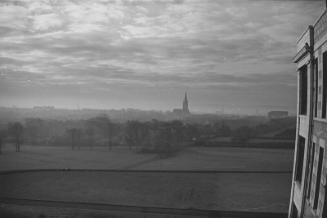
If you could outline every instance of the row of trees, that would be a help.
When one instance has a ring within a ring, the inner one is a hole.
[[[113,145],[113,139],[114,137],[117,133],[119,129],[119,125],[114,123],[106,116],[100,116],[85,121],[83,127],[78,127],[68,128],[66,131],[69,136],[70,136],[71,140],[71,146],[73,151],[77,146],[78,150],[83,143],[83,142],[87,143],[91,150],[94,146],[96,137],[98,136],[102,136],[102,138],[105,138],[106,143],[109,150],[111,150]]]
[[[179,121],[163,122],[154,120],[149,122],[128,121],[126,125],[126,144],[130,145],[130,149],[134,147],[139,150],[146,152],[157,152],[161,154],[168,154],[172,152],[177,151],[182,148],[185,142],[192,140],[192,137],[196,134],[195,132],[189,133],[193,130],[188,126]]]
[[[67,133],[70,137],[72,151],[77,148],[78,150],[85,141],[89,146],[91,150],[95,143],[96,139],[104,139],[108,150],[111,150],[114,144],[123,144],[128,146],[131,151],[133,149],[137,151],[149,152],[168,153],[180,149],[183,142],[190,141],[197,135],[196,129],[191,125],[184,124],[180,121],[163,122],[155,120],[149,122],[131,121],[121,124],[112,122],[108,117],[95,117],[84,122],[84,127],[75,128],[77,127],[67,129]]]
[[[69,135],[72,149],[78,149],[87,143],[91,150],[97,143],[97,145],[101,144],[107,146],[110,151],[113,146],[118,144],[123,145],[127,145],[130,149],[135,148],[143,150],[159,150],[156,148],[163,147],[171,147],[171,144],[179,144],[182,142],[188,143],[186,142],[194,141],[200,138],[210,138],[220,136],[228,137],[232,132],[228,126],[224,124],[205,125],[190,123],[184,123],[178,120],[172,121],[161,121],[155,120],[143,122],[139,121],[128,121],[125,123],[118,123],[112,122],[107,116],[100,116],[84,121],[83,123],[70,128],[67,128],[66,135]]]
[[[248,126],[241,126],[232,131],[231,134],[232,139],[237,142],[246,142],[252,138],[259,138],[263,136],[268,133],[278,132],[282,130],[285,130],[280,133],[270,137],[280,139],[294,139],[295,141],[295,134],[296,120],[292,118],[285,118],[283,119],[271,120],[265,123],[263,123],[256,125],[252,127]]]
[[[7,128],[0,130],[0,153],[4,141],[15,144],[16,151],[19,152],[24,139],[24,143],[32,144],[42,142],[51,145],[66,145],[70,144],[72,150],[79,149],[83,146],[89,146],[90,149],[97,145],[106,145],[110,151],[113,146],[118,144],[122,145],[126,145],[132,150],[150,152],[168,153],[179,149],[183,143],[194,140],[200,133],[199,128],[191,124],[185,124],[180,121],[176,121],[166,122],[154,120],[147,122],[133,121],[129,121],[125,123],[117,123],[113,122],[106,116],[100,116],[87,120],[62,123],[61,129],[56,129],[56,124],[52,126],[46,121],[39,119],[27,119],[24,126],[19,122],[7,124]]]
[[[16,152],[20,152],[21,150],[21,146],[23,142],[23,126],[20,122],[17,122],[13,123],[9,123],[6,129],[4,128],[0,129],[0,155],[2,152],[3,145],[5,140],[8,140],[14,143],[15,145],[15,150]]]
[[[23,141],[28,144],[51,145],[62,145],[71,146],[72,150],[79,149],[83,146],[88,146],[91,150],[96,146],[106,146],[110,151],[114,145],[127,145],[131,150],[134,148],[138,151],[151,151],[160,152],[177,150],[184,146],[196,143],[200,145],[209,140],[219,137],[230,137],[236,142],[245,142],[251,138],[272,131],[277,130],[283,127],[295,124],[293,120],[286,119],[279,121],[273,121],[253,126],[242,126],[232,129],[224,121],[217,121],[213,123],[207,123],[203,124],[182,122],[178,120],[172,121],[161,121],[155,120],[143,122],[137,121],[128,121],[124,123],[114,122],[105,115],[101,115],[87,120],[73,120],[63,121],[38,119],[34,118],[26,119],[24,125],[18,122],[5,125],[0,130],[0,154],[5,141],[15,144],[17,153],[21,150],[21,145]]]

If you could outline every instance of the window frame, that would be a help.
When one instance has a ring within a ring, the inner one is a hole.
[[[303,65],[299,70],[299,115],[307,115],[308,101],[308,67],[307,65]]]
[[[300,135],[298,137],[297,149],[296,156],[295,179],[295,181],[299,183],[300,184],[302,183],[303,171],[304,162],[305,148],[306,138]]]

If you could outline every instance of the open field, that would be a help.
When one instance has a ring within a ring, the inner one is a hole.
[[[212,209],[221,210],[269,211],[286,212],[288,206],[291,178],[291,174],[241,173],[175,173],[131,172],[127,172],[61,171],[46,171],[44,172],[35,172],[8,174],[0,176],[0,196],[4,197],[42,199],[47,200],[92,202],[128,205],[182,208]]]
[[[97,148],[91,151],[87,148],[72,151],[67,147],[26,146],[22,146],[22,152],[18,153],[14,152],[14,147],[7,145],[4,149],[3,153],[0,157],[0,171],[8,170],[29,169],[62,169],[66,168],[77,169],[110,169],[165,170],[243,170],[284,171],[288,171],[292,170],[293,156],[293,150],[279,149],[240,148],[223,148],[199,147],[189,148],[167,159],[160,159],[154,154],[146,154],[136,153],[124,147],[115,147],[111,152],[104,148]]]
[[[124,170],[120,172],[96,171],[40,171],[20,173],[0,174],[0,196],[4,197],[67,201],[73,201],[141,206],[148,206],[221,210],[280,212],[287,213],[291,186],[291,170],[293,158],[293,151],[280,149],[234,148],[211,148],[195,147],[189,148],[169,158],[161,159],[155,154],[148,154],[136,153],[124,147],[115,147],[111,152],[104,148],[97,148],[93,150],[84,149],[71,151],[68,147],[24,146],[21,153],[14,152],[14,147],[6,146],[3,153],[0,157],[0,171],[32,169],[104,169]],[[231,172],[210,173],[202,172],[186,172],[191,170],[233,171]],[[250,173],[245,171],[268,171],[263,173]],[[155,172],[146,170],[167,170],[165,172]],[[177,170],[186,170],[183,172],[172,172]],[[269,171],[281,171],[278,173],[270,173]],[[135,172],[139,170],[145,170],[141,172]]]

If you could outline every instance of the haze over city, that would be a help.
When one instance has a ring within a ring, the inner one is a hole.
[[[0,0],[0,217],[21,218],[46,218],[161,217],[187,218],[192,217],[268,218],[327,218],[327,0],[15,0]]]
[[[62,108],[131,108],[165,110],[180,107],[185,91],[189,92],[190,111],[213,112],[230,108],[249,112],[266,109],[279,109],[295,111],[296,99],[296,66],[292,63],[297,37],[323,12],[323,1],[226,1],[181,0],[167,1],[70,1],[0,1],[0,106],[32,107],[36,105],[50,105]]]

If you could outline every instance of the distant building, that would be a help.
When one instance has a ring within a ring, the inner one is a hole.
[[[270,120],[279,119],[285,118],[288,117],[288,111],[272,111],[268,112],[268,117]]]
[[[46,111],[53,110],[56,108],[53,106],[34,106],[33,109],[35,110],[39,110]]]
[[[297,64],[298,87],[297,104],[297,126],[292,183],[291,195],[289,211],[289,218],[327,218],[327,194],[326,190],[327,170],[327,76],[327,9],[318,20],[303,33],[297,43],[297,53],[293,61]]]
[[[176,109],[173,109],[173,113],[182,115],[183,114],[183,110],[178,108],[174,108]]]
[[[173,113],[180,116],[185,115],[191,114],[190,113],[188,105],[188,101],[187,94],[185,91],[184,101],[183,99],[182,109],[178,108],[173,109]]]

